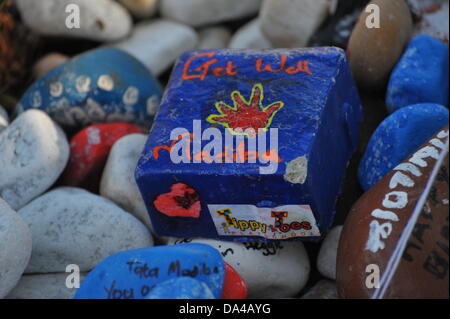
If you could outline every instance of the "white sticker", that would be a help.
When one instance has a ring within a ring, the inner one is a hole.
[[[320,232],[316,224],[316,221],[309,205],[286,205],[273,208],[259,208],[253,205],[233,205],[216,204],[207,206],[213,219],[217,231],[220,236],[257,236],[269,239],[286,239],[298,237],[316,237],[320,236]]]

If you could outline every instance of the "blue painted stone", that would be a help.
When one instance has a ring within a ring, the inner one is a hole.
[[[160,85],[144,65],[126,52],[117,49],[107,48],[100,48],[80,55],[52,70],[37,80],[24,94],[16,110],[16,114],[31,108],[38,108],[48,113],[50,117],[64,127],[78,129],[94,123],[119,122],[127,122],[149,127],[153,118],[154,113],[159,103],[162,93]]]
[[[449,117],[448,109],[441,105],[436,104],[424,103],[404,107],[398,110],[386,118],[377,128],[371,137],[365,152],[359,166],[358,174],[360,183],[364,190],[368,190],[373,185],[407,157],[439,130],[448,125]]]
[[[343,49],[325,48],[262,50],[212,50],[190,51],[183,54],[174,69],[157,117],[137,167],[135,177],[157,234],[178,237],[199,237],[238,241],[256,237],[263,240],[300,239],[304,238],[317,239],[330,228],[335,214],[335,205],[348,162],[358,143],[362,109]],[[207,132],[219,133],[214,139],[222,144],[222,148],[211,154],[212,164],[207,157],[200,163],[193,163],[213,138],[199,141],[200,136]],[[171,152],[175,158],[177,145],[188,146],[189,136],[193,138],[188,154],[181,163],[171,160]],[[267,128],[267,135],[242,134],[237,128]],[[271,212],[280,210],[288,214],[287,218],[276,221]],[[259,140],[258,154],[249,152],[248,143]],[[271,129],[278,129],[277,147],[269,140]],[[219,213],[219,207],[231,210],[229,222]],[[273,155],[272,169],[267,168],[270,163],[262,164],[269,154]],[[225,149],[227,135],[235,140]],[[237,163],[231,153],[235,153],[236,158],[244,159],[244,163]],[[246,149],[239,153],[240,143]],[[256,163],[249,162],[257,156]],[[265,140],[267,148],[261,146]],[[227,159],[235,163],[224,163]],[[245,161],[245,151],[249,157]],[[251,229],[249,220],[253,220]]]
[[[155,286],[152,290],[147,297],[147,299],[215,299],[214,295],[209,288],[205,283],[195,279],[187,277],[181,277],[168,280]]]
[[[220,298],[223,288],[225,273],[225,265],[219,252],[207,244],[188,243],[175,246],[162,246],[125,251],[110,256],[97,265],[87,276],[77,291],[75,299],[144,299],[149,297],[151,292],[159,285],[171,279],[182,277],[189,277],[206,284],[215,298]],[[165,288],[164,284],[156,290],[155,295]],[[183,283],[178,282],[182,289],[186,288]],[[173,290],[173,294],[178,293]]]
[[[448,45],[427,35],[420,35],[411,40],[406,51],[392,72],[388,86],[386,100],[388,110],[392,113],[396,110],[405,106],[422,103],[434,103],[448,106],[449,66],[449,50]]]

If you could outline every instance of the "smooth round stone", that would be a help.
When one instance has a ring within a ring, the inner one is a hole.
[[[223,257],[225,262],[235,269],[244,280],[247,285],[248,291],[248,298],[287,298],[295,296],[305,285],[308,279],[310,271],[310,265],[308,256],[302,242],[277,242],[273,243],[253,242],[248,243],[232,242],[203,239],[183,239],[167,238],[168,245],[179,244],[186,242],[201,243],[210,245],[219,251]]]
[[[138,18],[148,18],[152,16],[153,16],[156,11],[158,3],[158,0],[119,0],[120,3],[129,10],[132,15]]]
[[[64,272],[68,264],[77,264],[81,271],[89,271],[103,259],[115,253],[126,250],[152,246],[153,240],[151,235],[144,225],[133,216],[126,212],[109,200],[78,188],[62,187],[53,190],[36,199],[18,211],[22,218],[29,224],[33,237],[33,244],[32,255],[25,273],[37,273]]]
[[[305,47],[311,37],[316,31],[327,17],[330,11],[334,9],[334,2],[327,0],[267,0],[263,2],[260,13],[260,19],[261,29],[263,33],[275,47],[292,48]]]
[[[127,211],[131,213],[145,224],[150,229],[152,229],[150,218],[134,177],[135,170],[140,156],[147,140],[147,136],[143,134],[131,134],[119,139],[113,146],[109,154],[103,173],[100,185],[100,195],[111,200]]]
[[[411,37],[413,24],[410,11],[406,3],[402,0],[382,1],[384,0],[373,0],[368,5],[377,5],[380,9],[380,28],[368,28],[365,21],[373,21],[369,15],[373,14],[369,11],[363,10],[358,21],[351,34],[347,48],[347,52],[351,69],[355,80],[360,87],[368,89],[381,89],[387,82],[390,74],[393,68],[400,58],[405,47]]]
[[[225,263],[225,279],[221,299],[246,299],[247,297],[248,290],[247,286],[245,282],[238,272],[227,263]]]
[[[17,210],[34,198],[47,190],[57,179],[64,169],[69,157],[69,146],[64,132],[44,112],[37,110],[29,110],[15,119],[8,128],[0,134],[0,195],[12,208]]]
[[[231,34],[229,30],[225,27],[216,26],[214,27],[208,27],[200,30],[198,36],[199,34],[199,42],[196,49],[215,49],[226,48],[231,38]]]
[[[29,261],[31,255],[32,243],[32,239],[30,230],[26,222],[4,201],[0,197],[0,299],[5,297],[17,284]]]
[[[188,277],[203,282],[210,290],[215,298],[220,298],[223,287],[225,272],[224,262],[219,252],[208,245],[191,243],[177,246],[160,246],[126,251],[115,254],[105,259],[91,271],[76,294],[75,299],[146,299],[155,287],[169,280],[181,277]],[[174,297],[179,293],[183,294],[186,289],[185,285],[178,282],[177,286],[183,291],[176,291],[173,287],[171,292],[165,288],[170,288],[170,284],[165,284],[161,290],[166,298],[169,293]]]
[[[126,123],[110,123],[106,124],[96,124],[88,126],[76,134],[70,141],[70,158],[67,166],[61,178],[61,184],[68,186],[75,186],[87,189],[93,192],[98,192],[101,176],[108,157],[109,152],[116,141],[125,136],[130,134],[143,132],[140,128],[132,124]]]
[[[154,75],[158,76],[169,68],[175,61],[181,53],[195,48],[198,42],[198,36],[195,31],[190,27],[173,21],[162,19],[142,22],[136,25],[130,37],[118,42],[111,44],[111,46],[126,51],[144,64]]]
[[[221,22],[243,18],[257,13],[260,7],[262,0],[229,0],[225,1],[221,0],[161,0],[161,4],[160,7],[162,16],[189,25],[198,27],[199,26],[210,24],[215,24]]]
[[[262,49],[273,48],[271,43],[262,32],[260,26],[260,19],[256,19],[252,20],[236,31],[231,40],[229,44],[229,48],[242,49]]]
[[[23,275],[14,289],[7,295],[6,299],[72,299],[76,292],[76,288],[68,288],[66,285],[66,281],[70,273],[56,273],[54,274],[41,274]],[[80,273],[80,283],[84,280],[86,273]]]
[[[109,41],[119,39],[127,35],[131,29],[132,25],[132,20],[129,14],[122,6],[115,2],[110,0],[43,0],[39,1],[31,0],[17,0],[16,2],[22,18],[25,24],[35,32],[41,35],[50,36],[73,37],[101,41]],[[72,8],[67,6],[76,4],[79,9],[79,27],[72,27],[74,20],[74,12]]]
[[[8,114],[4,108],[0,105],[0,132],[2,132],[9,124],[9,118]]]
[[[336,280],[336,264],[337,252],[340,236],[342,230],[342,226],[336,226],[327,234],[321,246],[317,260],[317,268],[322,275],[330,279]]]
[[[320,280],[316,285],[312,287],[309,291],[302,296],[301,299],[339,299],[337,292],[336,283],[328,280]]]
[[[156,285],[145,299],[215,299],[214,295],[209,288],[206,283],[200,281],[192,278],[186,277],[179,277],[168,280]]]
[[[18,113],[31,108],[37,108],[46,112],[58,123],[64,127],[72,129],[78,129],[94,123],[126,122],[149,127],[153,117],[151,112],[159,102],[162,93],[162,89],[157,81],[142,63],[123,51],[111,48],[100,48],[82,54],[52,70],[36,81],[26,92],[23,96],[16,111]]]
[[[449,120],[449,114],[448,109],[441,105],[435,104],[418,104],[404,107],[393,113],[382,122],[377,128],[371,137],[359,165],[358,176],[360,183],[364,190],[368,190],[372,186],[431,136],[446,125]]]
[[[438,40],[426,35],[420,35],[411,40],[405,52],[391,74],[386,95],[386,104],[390,113],[404,106],[421,103],[434,103],[448,106],[449,68],[449,49],[447,45]]]
[[[65,55],[55,52],[46,55],[42,57],[37,61],[33,67],[33,74],[35,78],[38,78],[44,75],[48,72],[65,63],[69,60],[69,57]]]
[[[449,166],[448,144],[449,130],[448,124],[407,157],[361,197],[353,206],[346,219],[339,244],[337,266],[337,286],[339,295],[344,298],[375,298],[374,294],[383,290],[374,289],[378,279],[391,270],[396,269],[385,285],[383,280],[379,281],[380,288],[385,288],[383,299],[449,299],[449,257],[448,253],[449,241]],[[418,214],[417,219],[413,220],[413,212],[417,209]]]

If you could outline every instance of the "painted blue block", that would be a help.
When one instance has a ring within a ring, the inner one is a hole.
[[[386,118],[377,128],[371,137],[365,152],[361,160],[358,173],[360,183],[364,190],[367,190],[425,142],[438,131],[448,124],[449,118],[449,114],[448,109],[441,105],[425,103],[403,107]]]
[[[181,277],[169,280],[157,285],[152,290],[147,297],[147,299],[215,299],[213,294],[209,288],[206,284],[198,280],[192,278],[186,277]]]
[[[150,127],[155,111],[159,105],[162,89],[157,81],[143,64],[127,53],[118,49],[106,48],[100,48],[85,53],[74,58],[49,72],[37,80],[24,94],[15,112],[17,114],[32,108],[38,108],[48,113],[51,118],[65,128],[78,129],[94,123],[119,122],[128,122],[146,127]]]
[[[162,246],[126,251],[114,254],[101,262],[89,273],[77,291],[75,299],[143,299],[148,298],[154,289],[168,280],[183,277],[188,277],[204,283],[210,290],[215,298],[220,298],[223,288],[225,273],[225,266],[221,255],[217,250],[206,244],[189,243],[173,246]],[[165,288],[160,286],[155,293]],[[182,294],[183,290],[173,292]],[[182,287],[184,282],[178,282]]]
[[[411,40],[404,54],[392,72],[388,86],[386,100],[388,111],[392,113],[396,110],[405,106],[422,103],[434,103],[448,106],[449,66],[449,50],[448,45],[427,35],[420,35]]]
[[[358,143],[360,122],[362,118],[362,108],[343,50],[336,48],[309,48],[307,49],[190,51],[183,54],[174,69],[146,145],[138,164],[135,177],[157,234],[178,237],[200,237],[239,241],[254,238],[262,240],[317,239],[330,228],[335,214],[335,203],[340,190],[346,167]],[[216,151],[208,152],[208,144],[220,141]],[[252,151],[252,144],[257,145],[256,150]],[[253,128],[253,134],[247,130]]]

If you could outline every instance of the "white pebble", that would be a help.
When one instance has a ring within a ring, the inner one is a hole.
[[[168,18],[193,26],[200,26],[210,24],[215,24],[221,22],[243,18],[257,13],[260,7],[262,0],[178,0],[161,0],[161,16]]]
[[[231,37],[231,33],[227,28],[223,27],[209,27],[203,29],[199,31],[199,43],[197,47],[199,49],[215,49],[226,48],[229,42]]]
[[[0,105],[0,132],[1,132],[6,129],[6,128],[9,124],[9,118],[7,113],[5,109]]]
[[[198,36],[192,28],[169,20],[160,19],[150,22],[143,22],[136,25],[130,37],[122,41],[111,44],[111,46],[125,51],[132,55],[146,65],[153,74],[157,76],[169,68],[175,61],[182,52],[196,48],[198,41]]]
[[[11,209],[7,203],[0,198],[0,299],[4,297],[15,287],[22,275],[30,259],[32,246],[32,238],[31,233],[27,224],[15,211]]]
[[[130,32],[132,25],[132,19],[126,9],[114,1],[110,0],[38,0],[16,0],[22,18],[27,26],[35,32],[41,35],[50,36],[55,36],[72,37],[102,41],[113,41],[124,37]],[[79,19],[76,18],[79,12]]]
[[[15,119],[7,129],[0,134],[0,195],[12,208],[17,210],[47,190],[57,179],[64,169],[69,157],[69,146],[65,134],[57,124],[51,120],[47,114],[39,110],[28,110]]]
[[[80,271],[88,271],[95,267],[100,261],[113,254],[121,251],[152,246],[153,240],[150,233],[144,225],[132,215],[126,212],[109,200],[78,188],[62,187],[53,190],[36,199],[18,211],[19,213],[29,225],[33,238],[33,246],[31,259],[25,273],[37,273],[64,272],[68,264],[75,264],[79,266]]]
[[[134,175],[137,164],[144,147],[147,140],[147,136],[142,134],[133,134],[122,137],[114,144],[108,156],[108,159],[104,169],[100,185],[100,195],[111,200],[120,206],[126,211],[131,213],[145,224],[150,230],[152,228],[149,216],[143,200],[135,180]]]
[[[317,261],[317,267],[320,273],[324,276],[331,279],[336,280],[336,265],[337,251],[340,237],[343,226],[337,226],[331,229],[322,243],[319,253]]]
[[[261,31],[260,24],[260,19],[256,18],[243,26],[234,34],[229,44],[229,48],[242,49],[265,49],[272,48],[272,44],[267,38]]]
[[[295,47],[305,47],[312,36],[333,9],[335,5],[334,1],[326,0],[266,0],[263,4],[260,12],[261,26],[262,31],[273,44],[278,47],[294,48]]]

